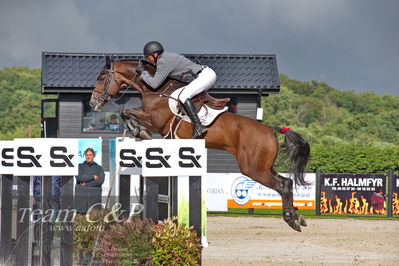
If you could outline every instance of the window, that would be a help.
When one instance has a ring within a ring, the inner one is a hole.
[[[82,128],[83,132],[97,132],[101,131],[118,132],[120,131],[120,123],[119,106],[109,106],[112,104],[107,104],[107,108],[106,108],[101,112],[92,111],[88,104],[84,104],[84,110]]]
[[[140,104],[140,100],[136,97],[132,97],[126,96],[117,102],[108,102],[104,107],[103,111],[99,112],[91,110],[89,105],[90,95],[83,98],[83,111],[82,132],[110,132],[108,133],[117,132],[122,132],[126,128],[123,121],[120,116],[121,111],[126,108],[137,108]]]

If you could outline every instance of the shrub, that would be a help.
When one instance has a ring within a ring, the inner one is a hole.
[[[184,224],[177,223],[177,217],[166,219],[160,224],[154,226],[153,233],[153,256],[152,260],[154,265],[197,265],[200,257],[202,247],[200,241],[200,239],[192,227],[187,228]]]
[[[161,224],[156,225],[149,219],[134,218],[117,223],[112,221],[108,223],[104,216],[109,217],[111,210],[93,210],[90,214],[91,221],[86,220],[86,215],[76,215],[74,226],[74,253],[80,255],[81,262],[89,262],[92,253],[97,235],[98,239],[94,262],[100,265],[197,265],[200,258],[202,246],[201,247],[200,239],[192,227],[187,228],[184,224],[177,224],[177,217],[165,219]],[[101,230],[83,230],[86,228],[97,228],[101,226]]]
[[[337,145],[333,146],[313,145],[311,147],[311,159],[307,168],[308,172],[314,172],[317,168],[327,173],[385,173],[390,169],[397,171],[399,170],[399,151],[398,146],[392,145],[381,145],[377,146],[371,145]]]
[[[134,218],[130,220],[126,220],[122,223],[115,224],[111,225],[109,229],[103,232],[98,245],[97,255],[101,261],[101,265],[148,265],[151,263],[152,239],[153,222],[148,219]]]
[[[93,251],[94,246],[97,235],[108,229],[113,222],[113,221],[106,222],[103,218],[113,211],[109,209],[92,209],[89,216],[90,220],[87,219],[86,215],[76,214],[74,221],[73,228],[74,251],[75,255],[86,256],[90,257]]]

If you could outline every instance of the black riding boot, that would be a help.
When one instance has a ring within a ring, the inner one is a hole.
[[[184,106],[192,122],[193,126],[192,140],[202,135],[207,132],[207,128],[203,126],[201,122],[195,109],[195,107],[191,100],[192,99],[188,99],[184,102]]]

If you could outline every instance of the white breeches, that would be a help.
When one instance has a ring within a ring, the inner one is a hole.
[[[183,103],[189,98],[191,99],[194,96],[208,89],[213,86],[216,80],[216,73],[211,69],[212,68],[206,67],[199,73],[197,78],[187,85],[185,89],[183,89],[183,90],[179,96],[179,100]]]

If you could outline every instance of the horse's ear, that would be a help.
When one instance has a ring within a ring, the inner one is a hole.
[[[113,62],[113,58],[115,58],[111,55],[112,56],[107,55],[106,58],[106,62],[105,69],[110,69],[111,67],[111,63]]]
[[[106,69],[110,69],[111,63],[110,56],[107,55],[106,58],[106,62],[104,68]]]

